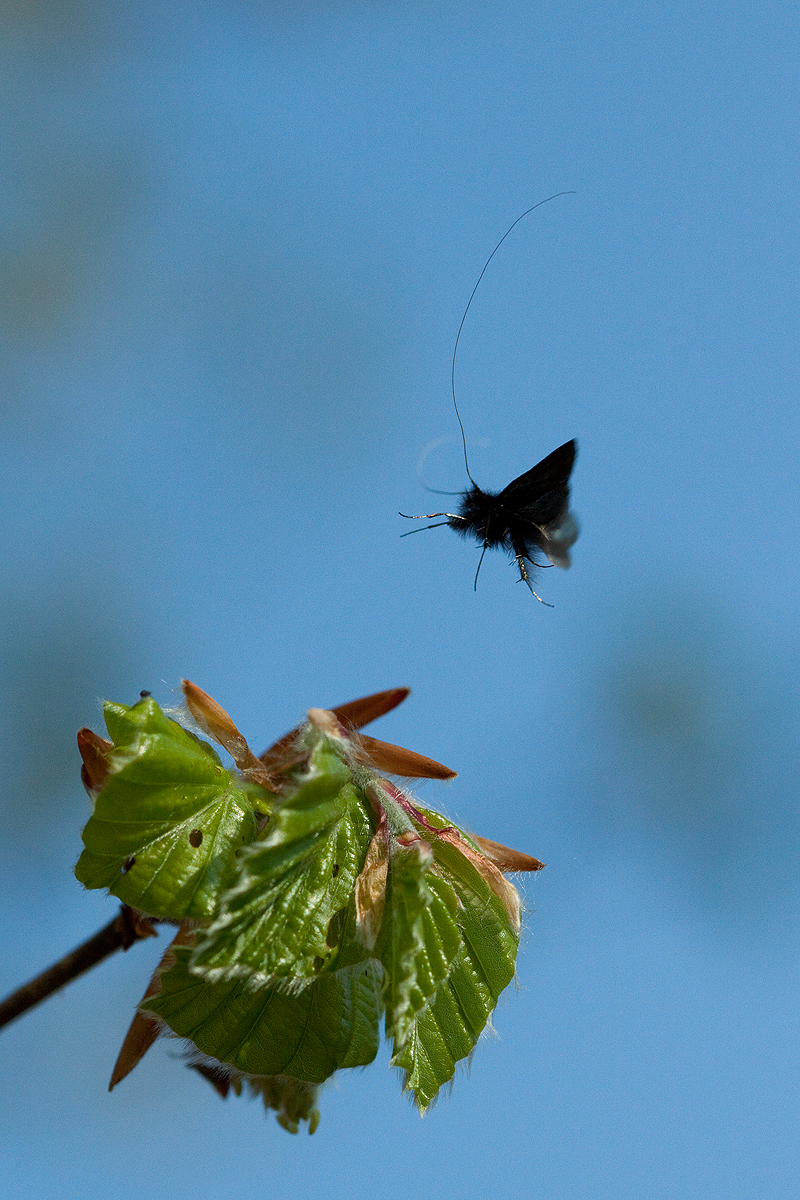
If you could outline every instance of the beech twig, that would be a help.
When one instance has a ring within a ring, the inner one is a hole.
[[[127,906],[123,906],[115,918],[84,943],[76,948],[39,975],[22,986],[0,1003],[0,1027],[6,1025],[103,960],[120,949],[126,950],[137,941],[150,936],[157,936],[151,920],[142,917]]]

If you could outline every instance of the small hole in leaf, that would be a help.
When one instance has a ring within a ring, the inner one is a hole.
[[[320,957],[316,956],[313,961],[314,970],[318,972],[321,970],[324,965],[324,960]]]
[[[125,860],[120,869],[122,875],[127,875],[134,865],[136,861],[135,856],[131,856]]]
[[[332,877],[335,879],[339,872],[339,864],[334,864],[332,871]]]
[[[198,829],[193,829],[189,835],[189,840],[190,844],[194,849],[201,845],[203,839],[203,835],[202,831]]]

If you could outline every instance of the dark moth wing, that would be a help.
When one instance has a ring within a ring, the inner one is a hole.
[[[573,439],[559,447],[531,469],[513,481],[499,493],[497,500],[505,509],[540,529],[545,529],[550,526],[558,527],[561,518],[567,515],[569,496],[569,481],[577,451],[577,442]]]
[[[571,562],[570,549],[578,537],[579,529],[576,519],[569,509],[569,479],[577,452],[576,442],[572,439],[553,452],[533,468],[507,486],[496,499],[505,512],[508,527],[507,536],[513,549],[522,578],[530,586],[524,562],[536,563],[533,553],[537,548],[545,553],[552,564],[561,568],[568,568]]]

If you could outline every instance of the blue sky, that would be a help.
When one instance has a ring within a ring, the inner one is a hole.
[[[319,1132],[291,1139],[253,1104],[220,1100],[161,1044],[112,1096],[105,1089],[117,1049],[160,946],[135,946],[4,1032],[3,1159],[15,1196],[99,1198],[134,1186],[152,1195],[225,1197],[324,1188],[327,1197],[503,1194],[588,1199],[794,1197],[798,1167],[798,694],[797,10],[789,4],[420,4],[115,3],[7,5],[0,17],[0,312],[2,749],[8,770],[2,811],[3,991],[9,990],[109,920],[116,906],[71,877],[88,808],[78,777],[75,730],[101,724],[100,699],[132,702],[144,688],[168,705],[184,675],[217,697],[257,749],[295,725],[306,709],[405,684],[413,696],[373,731],[458,769],[453,785],[423,784],[421,798],[473,830],[537,855],[549,867],[524,885],[527,915],[518,975],[470,1069],[422,1122],[402,1097],[386,1057],[325,1091]],[[467,298],[492,247],[523,209],[565,188],[575,192],[530,213],[496,254],[471,307],[458,350],[457,386],[475,479],[498,490],[571,436],[581,443],[572,496],[582,529],[570,572],[543,571],[538,606],[500,554],[488,555],[472,591],[479,549],[443,528],[400,541],[403,513],[439,507],[421,483],[455,491],[467,484],[449,392],[452,347]]]

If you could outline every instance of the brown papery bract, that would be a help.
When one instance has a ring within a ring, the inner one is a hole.
[[[275,791],[275,784],[261,761],[253,754],[244,738],[227,712],[208,694],[188,680],[182,680],[182,688],[189,711],[196,722],[204,731],[228,751],[239,769],[247,773],[248,777],[270,791]]]
[[[487,857],[503,872],[522,872],[537,871],[543,869],[546,864],[535,858],[522,852],[513,849],[492,840],[473,835],[473,839]]]
[[[431,759],[416,752],[360,734],[354,741],[357,761],[367,762],[385,772],[409,778],[428,778],[448,780],[456,777],[457,772]]]
[[[90,795],[95,795],[104,787],[110,772],[109,754],[113,749],[113,743],[87,728],[82,728],[77,735],[78,746],[82,761],[81,776],[83,784]]]
[[[128,1075],[144,1056],[157,1039],[162,1027],[161,1023],[155,1018],[137,1010],[130,1025],[113,1070],[109,1085],[109,1092]],[[167,948],[156,970],[153,975],[140,1003],[159,993],[161,988],[160,974],[174,963],[172,952],[174,947],[192,945],[194,938],[194,927],[192,922],[184,922]]]
[[[339,723],[346,729],[356,730],[385,714],[401,703],[409,694],[410,688],[396,688],[369,695],[329,710],[333,713]],[[283,767],[288,752],[301,731],[302,726],[298,726],[277,741],[260,756],[260,761],[269,768]]]
[[[379,932],[384,912],[388,864],[387,830],[383,822],[371,840],[363,867],[356,881],[354,898],[355,902],[357,927],[362,940],[367,949],[373,949]]]

